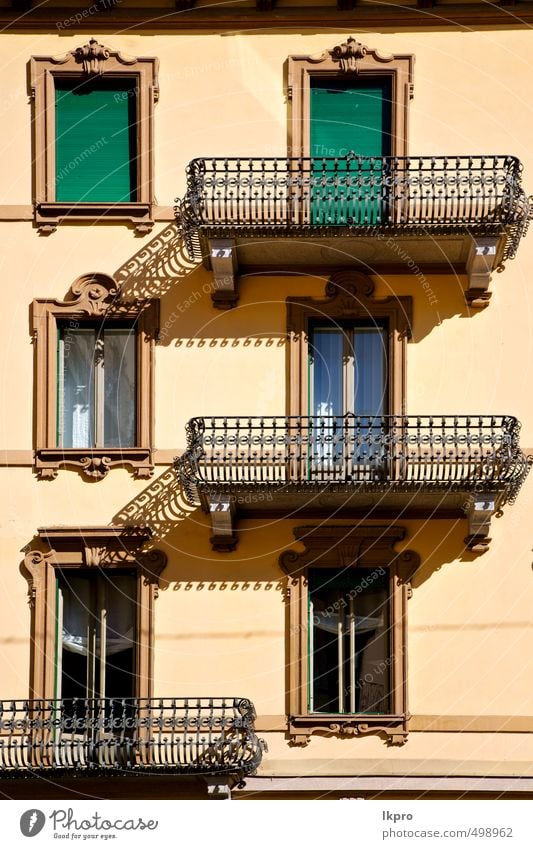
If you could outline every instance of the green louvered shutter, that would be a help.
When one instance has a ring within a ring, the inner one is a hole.
[[[311,198],[311,222],[318,225],[371,224],[383,223],[386,213],[386,200],[382,185],[382,164],[379,158],[390,155],[391,109],[390,81],[386,78],[367,81],[337,80],[318,79],[312,80],[311,91],[311,103],[310,154],[314,161],[312,168],[315,179],[321,177],[320,184],[313,187]],[[351,152],[363,157],[379,157],[375,162],[365,162],[360,172],[355,163],[345,165],[342,158]],[[323,157],[340,157],[339,162],[323,162]]]
[[[137,162],[136,91],[134,79],[109,80],[101,78],[91,81],[56,80],[55,120],[56,130],[56,202],[131,202],[137,200]]]

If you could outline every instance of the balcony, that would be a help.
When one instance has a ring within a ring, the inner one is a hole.
[[[247,699],[200,698],[122,699],[101,698],[97,699],[77,699],[10,701],[0,701],[0,776],[16,775],[22,772],[43,773],[62,771],[81,773],[159,773],[193,775],[230,775],[244,776],[254,772],[261,762],[263,745],[254,732],[255,709]]]
[[[187,450],[176,463],[188,499],[211,515],[213,531],[212,544],[216,550],[232,550],[236,544],[233,522],[235,514],[330,516],[389,516],[401,511],[403,516],[467,516],[469,522],[468,547],[478,552],[486,549],[491,515],[516,497],[532,462],[522,453],[518,442],[520,423],[511,416],[358,416],[350,415],[335,417],[218,417],[190,419],[187,428]]]
[[[352,154],[337,158],[206,158],[192,160],[187,168],[187,195],[177,202],[177,213],[189,254],[214,270],[214,305],[227,309],[237,301],[236,278],[238,273],[280,269],[291,271],[356,264],[391,273],[456,273],[468,275],[467,302],[474,307],[487,306],[489,274],[515,255],[521,238],[525,234],[532,209],[521,185],[522,164],[513,156],[440,156],[365,158]]]

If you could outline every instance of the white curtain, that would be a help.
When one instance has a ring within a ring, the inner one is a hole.
[[[63,374],[61,398],[62,410],[62,447],[71,448],[88,448],[94,445],[93,413],[94,409],[94,373],[95,337],[93,329],[71,330],[67,328],[62,332],[61,349],[61,358]]]
[[[131,647],[134,643],[136,611],[135,594],[135,579],[131,576],[114,576],[109,579],[99,578],[105,585],[106,631],[106,656],[112,655]],[[88,652],[87,641],[87,632],[95,594],[91,579],[73,576],[63,588],[63,620],[62,641],[64,650],[85,656]],[[94,614],[97,624],[96,654],[100,655],[99,623],[101,610],[95,609]]]

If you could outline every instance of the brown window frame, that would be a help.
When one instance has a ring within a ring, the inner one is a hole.
[[[374,297],[374,285],[372,280],[362,272],[346,270],[332,272],[326,284],[324,299],[292,296],[287,299],[288,381],[287,414],[291,416],[306,416],[308,409],[308,390],[309,331],[311,323],[316,320],[343,323],[365,319],[386,320],[388,328],[388,410],[390,415],[402,415],[406,413],[406,365],[407,343],[411,336],[413,305],[411,296],[391,296],[381,299]]]
[[[132,223],[139,233],[149,232],[153,225],[154,185],[153,145],[154,104],[158,101],[158,59],[154,57],[127,58],[92,39],[88,43],[73,50],[63,56],[33,56],[30,60],[30,79],[33,107],[34,217],[37,227],[43,232],[52,232],[60,223],[68,221],[107,221]],[[101,75],[121,78],[128,77],[134,80],[137,99],[137,131],[138,197],[135,202],[118,203],[92,202],[55,202],[55,79],[81,80]]]
[[[136,697],[150,699],[153,695],[154,603],[157,597],[159,577],[167,562],[167,556],[159,549],[143,550],[153,535],[149,527],[91,527],[54,527],[38,529],[38,548],[30,550],[24,558],[23,573],[28,581],[31,617],[30,699],[55,699],[56,603],[56,571],[83,570],[105,571],[132,569],[136,572],[137,596],[136,666]]]
[[[406,536],[406,530],[402,526],[361,525],[355,526],[303,526],[293,529],[295,539],[305,547],[303,551],[287,550],[279,558],[280,566],[288,576],[288,724],[288,733],[295,745],[307,745],[312,734],[321,733],[354,736],[375,733],[385,737],[389,744],[403,744],[407,740],[409,716],[407,705],[407,602],[411,592],[410,579],[419,567],[421,560],[415,551],[406,550],[396,553],[393,547]],[[308,706],[308,612],[309,594],[308,585],[309,571],[314,568],[329,569],[353,569],[360,574],[370,572],[380,567],[388,569],[390,578],[390,626],[391,689],[392,703],[390,713],[381,715],[338,713],[310,713]]]
[[[410,54],[398,54],[385,56],[350,37],[343,43],[325,51],[319,55],[293,55],[288,57],[288,98],[292,102],[291,115],[288,128],[288,157],[310,156],[310,97],[311,79],[328,77],[336,79],[350,77],[367,80],[373,77],[389,77],[391,84],[391,156],[405,156],[408,152],[408,105],[413,96],[414,55]]]
[[[129,466],[137,478],[149,478],[153,473],[154,397],[154,375],[155,341],[159,328],[159,299],[149,299],[126,302],[120,301],[120,289],[113,277],[98,273],[89,273],[78,278],[72,285],[66,300],[34,299],[31,308],[31,325],[34,341],[35,381],[34,400],[35,404],[34,429],[34,467],[39,479],[55,478],[60,468],[74,468],[94,480],[101,480],[112,467]],[[66,324],[76,328],[86,323],[94,326],[95,322],[134,325],[136,336],[136,375],[137,389],[136,412],[136,446],[115,448],[104,447],[64,448],[57,446],[57,350],[59,326]]]

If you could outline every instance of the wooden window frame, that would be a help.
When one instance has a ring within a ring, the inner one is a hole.
[[[154,105],[158,99],[158,59],[153,57],[127,58],[92,39],[88,43],[60,57],[36,56],[30,58],[30,81],[33,106],[34,220],[41,232],[52,232],[61,223],[67,221],[107,221],[132,223],[139,233],[149,232],[153,225],[154,185],[153,146],[153,119]],[[81,80],[102,75],[107,79],[128,77],[134,79],[137,98],[137,184],[138,196],[135,202],[118,203],[92,202],[55,202],[55,79]]]
[[[304,551],[287,550],[279,558],[280,566],[288,576],[288,734],[295,745],[306,745],[313,734],[320,733],[353,736],[375,733],[385,737],[389,744],[400,745],[407,741],[409,716],[407,705],[407,602],[411,592],[410,579],[419,567],[420,559],[416,552],[409,550],[394,552],[394,546],[407,535],[405,528],[396,526],[361,525],[355,526],[301,526],[293,530],[296,540],[304,545]],[[310,568],[353,569],[360,573],[370,572],[380,567],[388,569],[390,577],[390,604],[391,712],[384,715],[324,713],[310,713],[308,707],[308,605],[309,599],[308,578]]]
[[[59,468],[75,468],[90,479],[101,480],[112,467],[128,466],[138,478],[149,478],[153,473],[154,397],[154,375],[155,341],[159,328],[159,299],[149,299],[126,302],[121,301],[119,287],[112,277],[97,272],[80,276],[73,284],[65,301],[38,299],[33,301],[31,309],[31,325],[34,341],[35,368],[34,467],[39,479],[56,478]],[[78,329],[85,321],[93,326],[95,321],[119,323],[123,322],[134,326],[136,334],[136,378],[137,390],[136,413],[136,447],[62,448],[57,446],[57,352],[59,323]]]
[[[408,152],[408,105],[413,96],[413,82],[414,56],[410,54],[400,54],[385,56],[350,37],[343,43],[316,55],[293,55],[288,57],[288,97],[292,104],[291,116],[288,128],[288,157],[310,157],[310,94],[312,78],[341,78],[368,79],[385,76],[391,79],[391,156],[406,156]]]
[[[406,363],[407,343],[411,336],[413,304],[410,296],[375,298],[373,281],[366,275],[359,271],[342,270],[332,273],[326,284],[324,299],[292,296],[287,299],[287,334],[288,342],[287,385],[288,389],[287,414],[291,416],[306,416],[308,411],[308,395],[309,327],[312,322],[321,321],[340,324],[363,319],[386,320],[388,327],[388,411],[390,415],[404,415],[406,411]]]
[[[130,569],[136,572],[137,594],[137,615],[135,685],[135,695],[140,698],[152,698],[153,690],[154,603],[157,597],[159,577],[167,562],[167,557],[162,551],[155,549],[143,551],[153,536],[149,527],[92,527],[55,527],[38,529],[38,549],[29,550],[24,559],[23,572],[28,582],[31,620],[30,699],[54,699],[56,682],[55,654],[56,650],[56,569],[63,571],[98,570],[108,571]]]

